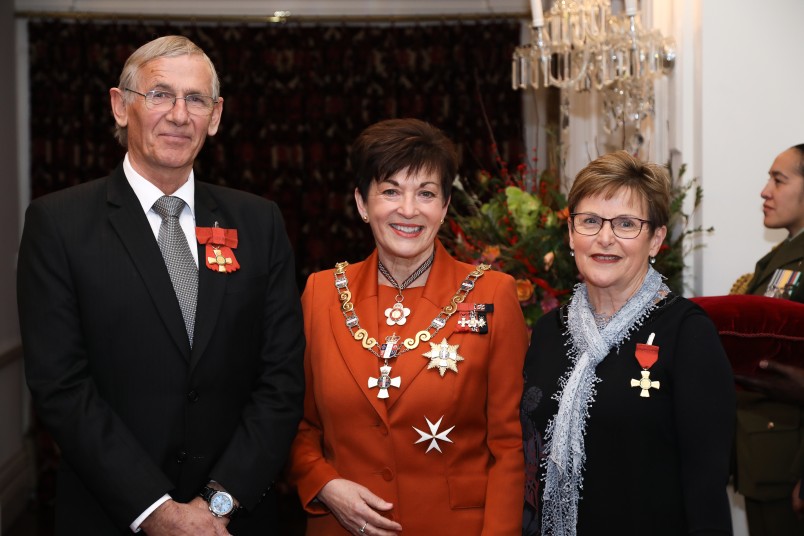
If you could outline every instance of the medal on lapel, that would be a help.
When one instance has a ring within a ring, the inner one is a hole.
[[[637,343],[635,353],[636,358],[642,368],[640,379],[630,379],[630,387],[640,387],[640,397],[650,397],[649,389],[660,389],[660,382],[651,380],[649,369],[655,364],[658,359],[658,355],[659,347],[652,345],[655,333],[651,333],[647,341],[647,344]]]
[[[238,270],[240,266],[234,254],[233,249],[237,248],[238,242],[237,230],[220,228],[216,220],[213,227],[196,227],[196,235],[198,242],[205,245],[206,266],[211,270],[222,273],[229,273]]]
[[[427,367],[429,369],[437,368],[439,370],[441,377],[444,377],[446,370],[451,370],[456,373],[458,372],[457,363],[465,359],[457,353],[459,345],[449,345],[445,337],[440,344],[436,344],[430,341],[431,351],[423,354],[423,356],[431,360]]]
[[[487,304],[477,303],[473,304],[467,303],[459,303],[457,309],[460,317],[457,322],[456,332],[469,332],[483,334],[488,333],[488,324],[487,313],[493,312],[493,304]]]
[[[798,286],[801,279],[802,272],[789,269],[776,269],[768,285],[764,295],[767,297],[790,299],[793,293]]]

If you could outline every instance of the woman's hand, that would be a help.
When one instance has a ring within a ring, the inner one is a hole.
[[[328,482],[321,490],[318,495],[318,499],[326,505],[341,524],[352,534],[356,536],[368,535],[373,536],[397,536],[402,529],[401,525],[382,516],[379,512],[390,511],[394,506],[377,496],[363,486],[351,481],[343,479],[335,479]]]

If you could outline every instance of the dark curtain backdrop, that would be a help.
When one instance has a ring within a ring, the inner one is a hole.
[[[203,48],[212,59],[221,77],[224,112],[220,131],[203,148],[195,166],[198,179],[246,190],[276,201],[282,209],[289,235],[296,250],[299,284],[303,284],[309,272],[332,267],[337,260],[358,261],[371,251],[373,243],[368,227],[357,219],[353,199],[354,186],[347,165],[349,145],[362,129],[379,120],[394,117],[417,117],[440,127],[460,146],[462,174],[469,177],[493,166],[490,135],[483,108],[504,160],[519,162],[522,158],[521,97],[510,87],[510,57],[519,37],[519,21],[461,22],[449,21],[439,24],[310,25],[289,23],[278,25],[178,25],[174,23],[29,20],[32,156],[32,197],[106,175],[125,154],[112,135],[114,122],[109,107],[109,88],[116,85],[125,59],[133,50],[150,39],[169,34],[184,34]]]

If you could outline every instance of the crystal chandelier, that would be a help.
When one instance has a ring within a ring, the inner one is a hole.
[[[675,59],[675,48],[671,39],[663,37],[659,31],[643,30],[635,0],[625,0],[625,8],[621,14],[612,16],[610,0],[555,0],[549,12],[543,12],[541,0],[531,0],[533,18],[530,42],[515,49],[512,66],[512,83],[514,89],[535,89],[552,86],[567,91],[599,91],[602,96],[604,120],[603,127],[608,133],[627,123],[638,123],[655,112],[654,81],[672,70]],[[562,105],[562,114],[568,114],[568,106]],[[569,102],[565,94],[562,101]],[[561,122],[569,121],[567,116]]]

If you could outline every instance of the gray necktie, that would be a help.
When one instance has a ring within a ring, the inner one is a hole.
[[[183,316],[190,344],[192,346],[198,287],[198,270],[188,244],[186,237],[179,223],[179,216],[185,204],[182,199],[172,196],[162,196],[153,204],[153,210],[162,217],[162,222],[159,230],[158,243],[166,264]]]

